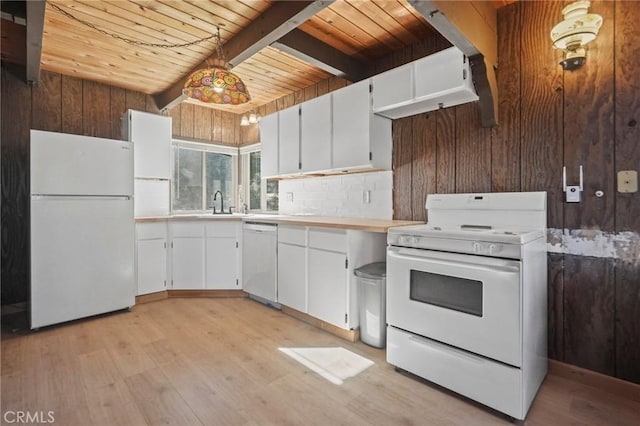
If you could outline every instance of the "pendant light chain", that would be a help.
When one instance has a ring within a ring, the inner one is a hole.
[[[96,31],[124,42],[128,44],[142,46],[161,48],[176,48],[187,47],[199,44],[217,38],[217,49],[221,50],[220,42],[219,27],[217,35],[215,34],[190,42],[178,44],[149,43],[138,40],[129,39],[116,33],[111,32],[98,27],[91,23],[83,20],[75,16],[47,0],[47,4],[55,11],[71,19]]]

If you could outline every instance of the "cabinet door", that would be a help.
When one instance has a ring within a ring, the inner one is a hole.
[[[170,155],[172,131],[172,124],[171,117],[155,114],[132,110],[129,110],[129,140],[133,142],[134,148],[134,176],[144,178],[157,178],[170,179]]]
[[[263,117],[260,122],[261,163],[261,175],[263,178],[278,175],[278,113]]]
[[[414,81],[413,64],[412,63],[393,69],[375,76],[372,78],[373,90],[373,111],[379,111],[406,102],[411,101],[414,97]]]
[[[204,289],[204,248],[203,244],[204,238],[174,238],[172,242],[172,289]]]
[[[292,308],[305,313],[307,312],[306,301],[307,292],[306,289],[306,248],[302,246],[280,243],[278,245],[278,302]]]
[[[300,125],[299,106],[295,106],[283,110],[278,113],[279,127],[279,173],[282,174],[296,173],[300,171],[299,165],[300,161]]]
[[[331,95],[329,94],[308,101],[301,104],[301,114],[300,118],[301,134],[300,146],[301,164],[301,171],[308,172],[326,170],[331,168],[331,139],[332,135],[331,126],[332,117],[331,112]]]
[[[368,164],[370,152],[370,127],[371,113],[369,85],[369,79],[333,92],[333,107],[332,168],[346,168]]]
[[[167,252],[165,239],[152,239],[150,240],[141,240],[137,241],[137,295],[147,294],[162,291],[166,289]]]
[[[347,312],[346,302],[347,292],[347,279],[346,258],[345,254],[309,248],[308,253],[308,313],[312,316],[342,328],[346,328],[347,320],[346,316]]]
[[[240,289],[237,273],[237,261],[238,251],[235,238],[215,237],[217,238],[207,238],[206,243],[206,289]]]

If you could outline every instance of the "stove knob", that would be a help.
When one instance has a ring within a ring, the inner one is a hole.
[[[502,245],[490,244],[489,249],[489,254],[491,255],[495,255],[501,252],[502,250]]]
[[[481,244],[477,242],[474,242],[473,245],[473,251],[476,253],[480,253],[482,249]]]

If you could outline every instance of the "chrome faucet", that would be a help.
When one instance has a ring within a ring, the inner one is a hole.
[[[213,214],[217,214],[215,204],[215,202],[217,199],[218,194],[220,194],[221,202],[221,209],[220,213],[224,213],[223,195],[221,191],[219,190],[215,192],[213,198]]]

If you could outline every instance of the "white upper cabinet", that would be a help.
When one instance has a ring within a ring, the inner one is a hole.
[[[408,102],[412,100],[414,96],[414,75],[413,64],[407,64],[372,77],[373,91],[373,110],[376,111],[396,105]]]
[[[370,80],[364,80],[333,92],[333,143],[332,168],[337,169],[350,169],[367,168],[390,169],[391,165],[392,138],[391,131],[391,120],[373,115],[371,108]]]
[[[172,130],[172,117],[132,110],[128,110],[123,117],[123,137],[133,143],[134,149],[134,178],[170,179],[170,161]]]
[[[279,129],[279,174],[288,174],[300,172],[300,105],[284,109],[278,113]]]
[[[473,84],[469,62],[465,55],[456,47],[452,47],[391,70],[373,77],[373,111],[377,114],[394,119],[405,117],[478,100]]]
[[[260,122],[261,163],[261,177],[267,177],[276,176],[279,174],[278,163],[278,139],[279,135],[278,126],[278,113],[263,117]]]
[[[301,162],[301,171],[318,171],[331,169],[332,165],[331,163],[332,113],[332,98],[330,93],[308,101],[301,104],[300,126],[301,136],[300,142]]]

